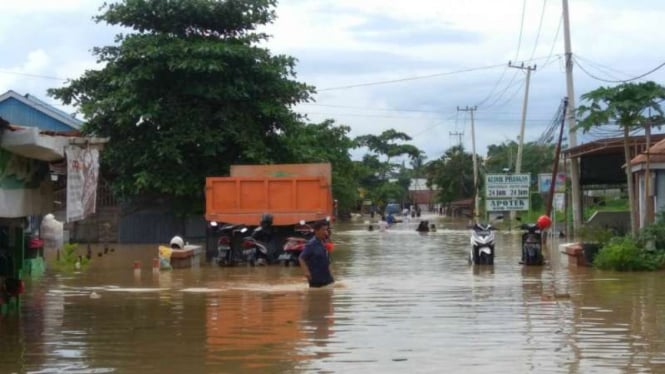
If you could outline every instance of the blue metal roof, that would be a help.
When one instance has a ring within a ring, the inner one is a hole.
[[[43,130],[60,131],[65,131],[80,130],[83,124],[82,121],[40,100],[29,94],[24,96],[10,90],[0,96],[0,116],[12,124],[27,127],[36,127]]]

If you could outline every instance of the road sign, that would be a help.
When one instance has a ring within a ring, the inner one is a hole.
[[[538,175],[539,177],[539,192],[544,193],[549,193],[551,185],[552,177],[552,173],[542,173]],[[565,192],[566,173],[557,173],[557,179],[555,188],[555,192]]]
[[[494,199],[486,199],[486,207],[487,211],[522,211],[529,210],[529,197],[525,198],[516,198]]]
[[[488,174],[486,177],[486,205],[487,211],[505,211],[509,210],[520,211],[529,209],[529,190],[531,179],[529,174]]]

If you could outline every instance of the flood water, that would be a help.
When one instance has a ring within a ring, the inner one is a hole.
[[[462,226],[440,221],[436,233],[417,234],[414,222],[400,224],[386,232],[367,231],[364,222],[336,225],[333,269],[338,282],[333,289],[307,290],[300,269],[291,267],[225,268],[205,265],[197,269],[182,269],[152,275],[150,264],[157,246],[116,246],[114,252],[98,258],[96,246],[91,266],[85,272],[67,275],[49,273],[28,283],[20,314],[0,318],[0,373],[176,373],[312,372],[377,373],[665,373],[665,291],[662,273],[622,274],[568,266],[568,260],[556,250],[547,251],[548,266],[525,268],[518,264],[520,254],[518,233],[497,232],[497,257],[493,267],[470,267],[467,263],[469,232]],[[135,259],[143,262],[142,274],[136,278],[131,267]],[[92,291],[101,297],[90,298]]]

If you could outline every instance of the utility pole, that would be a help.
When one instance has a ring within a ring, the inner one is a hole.
[[[526,71],[526,82],[522,113],[520,132],[518,142],[517,161],[516,159],[515,173],[517,174],[521,173],[522,156],[523,152],[524,137],[526,117],[527,109],[530,80],[531,72],[536,70],[536,65],[530,66],[525,66],[523,62],[520,66],[511,65],[513,64],[509,61],[508,66],[514,68]],[[511,222],[515,219],[516,215],[516,211],[511,211],[510,214],[511,218]]]
[[[474,204],[473,219],[474,223],[478,223],[479,211],[479,198],[478,167],[476,153],[475,138],[474,112],[477,110],[477,106],[471,107],[466,106],[465,108],[461,108],[457,107],[458,111],[470,112],[471,126],[472,148],[472,154],[474,178]]]
[[[568,147],[571,148],[577,146],[576,127],[576,111],[574,87],[573,76],[573,66],[569,15],[568,0],[562,0],[563,12],[564,40],[567,90],[568,104],[568,110],[567,114],[569,126],[568,141]],[[569,236],[580,229],[582,222],[581,199],[579,168],[579,163],[577,157],[570,157],[570,163],[571,193],[573,221],[573,233],[568,233]]]
[[[526,72],[526,82],[524,98],[523,103],[520,133],[518,141],[518,147],[516,164],[515,169],[515,173],[517,174],[521,172],[521,168],[522,160],[524,137],[527,108],[531,72],[536,70],[536,65],[530,66],[525,66],[523,62],[520,66],[512,65],[511,61],[508,64],[509,67],[527,71]]]
[[[462,144],[462,136],[465,134],[462,132],[449,132],[449,135],[452,137],[458,137],[458,142],[457,144],[461,146]]]

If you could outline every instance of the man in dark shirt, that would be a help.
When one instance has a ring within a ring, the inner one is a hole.
[[[334,279],[330,270],[330,266],[329,253],[325,247],[324,243],[328,230],[328,223],[319,221],[313,224],[314,236],[306,245],[301,254],[299,260],[301,267],[304,271],[305,275],[309,282],[310,287],[323,287],[333,283]]]

